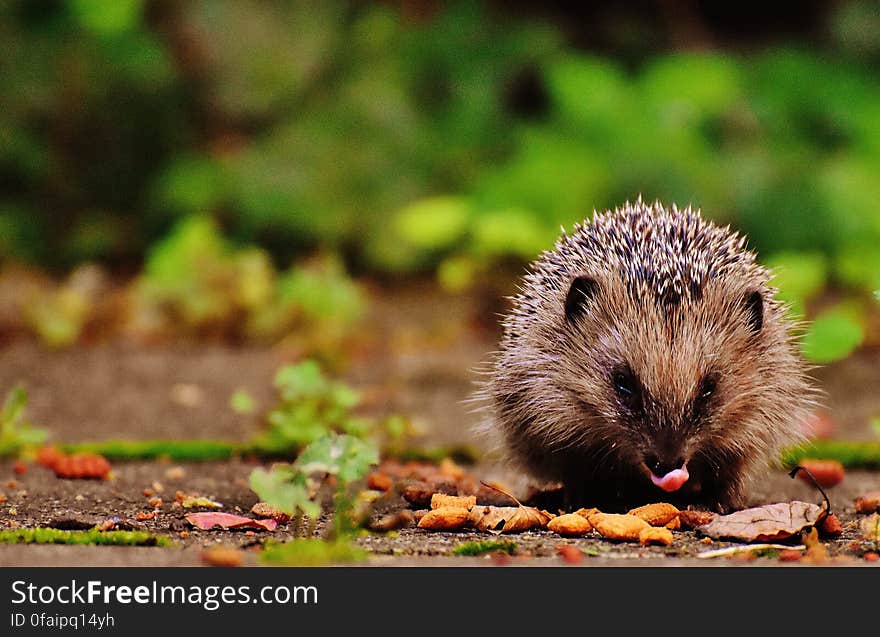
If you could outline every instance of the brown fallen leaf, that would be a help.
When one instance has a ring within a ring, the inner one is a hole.
[[[649,524],[640,518],[632,515],[616,514],[596,513],[590,516],[589,521],[594,528],[606,539],[626,541],[638,541],[641,532],[645,529],[652,528]]]
[[[797,501],[777,503],[743,510],[727,515],[717,517],[710,522],[697,528],[700,533],[716,539],[724,539],[749,542],[765,542],[786,539],[808,527],[814,525],[824,513],[824,509],[814,504]]]
[[[592,530],[592,526],[588,520],[580,515],[573,513],[558,516],[550,520],[547,525],[548,530],[565,537],[575,537],[582,536],[588,533]]]
[[[481,506],[474,507],[470,512],[469,523],[479,530],[495,533],[514,532],[524,531],[533,528],[545,527],[554,516],[548,512],[521,505],[515,507]]]
[[[678,519],[681,525],[686,528],[694,529],[707,524],[713,520],[716,516],[714,512],[698,510],[683,510],[679,512]]]
[[[843,531],[842,525],[838,517],[833,513],[828,515],[823,519],[818,528],[820,535],[827,537],[837,537],[841,535]]]
[[[640,531],[638,538],[641,545],[646,546],[650,544],[657,544],[665,546],[670,546],[673,542],[673,534],[668,528],[648,526]]]
[[[872,491],[856,498],[855,503],[855,508],[858,513],[869,513],[877,511],[880,511],[880,491]]]
[[[428,512],[418,521],[418,527],[429,530],[457,530],[462,528],[468,523],[469,515],[468,509],[460,507],[441,507]]]
[[[652,503],[630,510],[627,515],[633,515],[642,519],[652,526],[662,527],[677,519],[680,512],[674,505],[667,503]]]
[[[446,507],[463,508],[469,510],[473,508],[477,502],[476,496],[453,496],[440,493],[436,493],[431,496],[430,505],[432,509],[436,509]]]
[[[253,528],[270,531],[274,531],[277,526],[277,522],[272,519],[263,519],[259,520],[233,514],[218,512],[203,512],[199,513],[186,514],[185,519],[197,528],[204,530],[209,530],[217,526],[226,529]]]

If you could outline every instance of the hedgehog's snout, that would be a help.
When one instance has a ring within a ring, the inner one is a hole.
[[[651,472],[651,473],[657,476],[662,476],[676,469],[680,469],[684,465],[685,461],[684,457],[680,456],[671,461],[667,459],[661,459],[653,453],[650,453],[645,456],[644,462]]]
[[[690,477],[688,472],[686,459],[681,456],[677,456],[671,461],[668,459],[670,456],[659,457],[655,454],[649,453],[644,456],[643,461],[649,472],[652,483],[656,486],[668,492],[677,491]]]

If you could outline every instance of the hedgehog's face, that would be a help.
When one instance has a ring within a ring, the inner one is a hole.
[[[561,375],[572,380],[591,428],[614,442],[616,459],[633,465],[661,490],[675,491],[682,487],[695,469],[704,477],[724,464],[764,450],[771,441],[764,429],[774,429],[775,406],[772,388],[781,386],[776,377],[792,365],[782,317],[777,304],[765,302],[768,288],[755,289],[754,282],[732,276],[671,300],[608,292],[617,282],[608,277],[579,277],[573,280],[565,301],[565,322],[570,332],[569,344],[578,354],[565,357],[571,367]]]

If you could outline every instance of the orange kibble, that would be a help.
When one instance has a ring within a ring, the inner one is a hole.
[[[393,488],[393,481],[391,477],[382,472],[372,472],[367,479],[367,485],[369,489],[384,491],[388,491]]]
[[[52,469],[57,461],[63,455],[55,446],[42,446],[37,450],[36,462],[40,465],[47,468]]]
[[[880,558],[880,554],[873,552],[868,552],[863,555],[863,560],[870,562],[877,562]]]

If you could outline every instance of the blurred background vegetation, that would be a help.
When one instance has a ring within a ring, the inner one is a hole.
[[[434,277],[447,292],[465,292],[501,267],[517,272],[575,221],[636,196],[698,206],[712,219],[737,226],[779,275],[778,283],[795,313],[812,319],[804,350],[816,362],[841,358],[863,343],[880,344],[876,294],[880,281],[880,3],[867,1],[765,3],[759,6],[688,1],[570,3],[183,0],[0,1],[0,251],[7,282],[0,295],[50,345],[74,343],[95,317],[107,274],[130,278],[134,324],[148,333],[181,323],[195,331],[265,341],[331,315],[331,342],[360,311],[362,296],[346,273],[382,280]],[[0,310],[0,330],[13,321]]]

